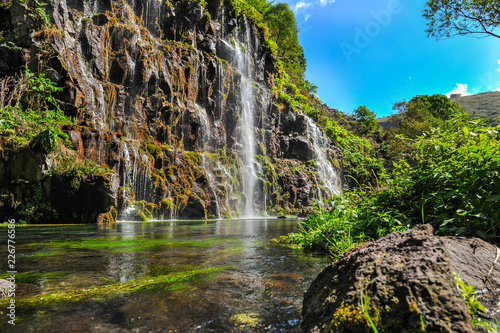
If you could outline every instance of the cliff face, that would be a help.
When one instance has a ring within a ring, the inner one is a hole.
[[[64,89],[58,98],[66,114],[76,117],[76,124],[63,129],[67,133],[79,159],[91,159],[111,172],[103,183],[108,191],[109,203],[98,210],[105,213],[112,206],[116,207],[119,219],[170,218],[198,218],[263,215],[273,212],[307,212],[314,199],[324,199],[339,191],[340,184],[331,160],[334,148],[311,120],[270,93],[277,71],[275,57],[265,42],[265,34],[244,17],[235,13],[230,1],[209,1],[205,6],[195,1],[132,0],[128,2],[108,0],[50,0],[48,9],[54,25],[50,28],[27,29],[22,33],[14,32],[15,23],[23,13],[22,6],[12,6],[7,12],[4,28],[31,50],[31,54],[37,56],[49,49],[52,56],[36,64]],[[19,154],[9,153],[2,163],[7,165],[2,181],[18,177],[10,166]],[[44,185],[45,191],[55,208],[62,203],[54,198],[58,190]],[[15,70],[15,63],[23,63],[19,60],[0,64],[4,74]],[[44,173],[36,181],[46,181],[48,174]],[[73,214],[65,219],[80,219]]]

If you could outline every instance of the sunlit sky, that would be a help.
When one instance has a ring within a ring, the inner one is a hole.
[[[426,22],[422,15],[426,0],[281,0],[275,2],[286,2],[295,13],[299,29],[299,40],[304,49],[307,62],[306,78],[318,86],[318,96],[331,107],[350,113],[360,105],[365,105],[382,117],[391,114],[393,103],[404,99],[408,100],[419,94],[452,93],[473,94],[488,91],[500,90],[500,39],[493,37],[478,39],[473,37],[463,36],[436,41],[434,37],[427,37]]]

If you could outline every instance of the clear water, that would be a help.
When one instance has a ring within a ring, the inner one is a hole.
[[[62,332],[298,332],[302,297],[307,287],[328,262],[328,258],[310,255],[271,242],[272,238],[287,234],[296,228],[296,221],[275,219],[249,219],[189,222],[120,223],[107,229],[91,226],[48,226],[16,228],[16,262],[18,285],[16,296],[16,326],[8,325],[4,311],[7,299],[0,301],[0,331],[17,332],[51,332],[55,330]],[[2,261],[2,273],[7,270]],[[2,253],[6,253],[5,246],[1,246]]]

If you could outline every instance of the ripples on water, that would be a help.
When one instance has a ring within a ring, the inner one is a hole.
[[[271,243],[270,240],[293,231],[296,225],[294,220],[229,220],[197,222],[120,223],[108,229],[100,229],[96,226],[53,226],[17,228],[17,252],[18,287],[16,299],[16,327],[6,326],[6,320],[0,321],[0,331],[25,332],[48,332],[56,329],[62,332],[199,332],[298,332],[302,297],[308,285],[328,262],[328,258],[305,255],[299,251]]]

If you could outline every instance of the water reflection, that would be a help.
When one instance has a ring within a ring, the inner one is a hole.
[[[19,263],[19,272],[33,271],[37,278],[20,283],[20,289],[24,289],[26,300],[35,295],[57,291],[67,293],[67,299],[57,303],[38,303],[34,306],[18,304],[19,321],[14,330],[20,332],[47,332],[58,326],[64,331],[126,332],[132,329],[137,331],[210,332],[246,331],[295,332],[299,321],[302,296],[308,285],[327,262],[326,258],[307,256],[297,251],[271,243],[270,239],[292,232],[296,225],[294,220],[228,220],[189,222],[178,221],[139,223],[119,223],[111,228],[99,228],[95,226],[83,226],[79,229],[61,229],[25,228],[17,236],[21,243],[18,251],[25,255]],[[90,296],[75,298],[72,293],[80,293],[83,289]]]

